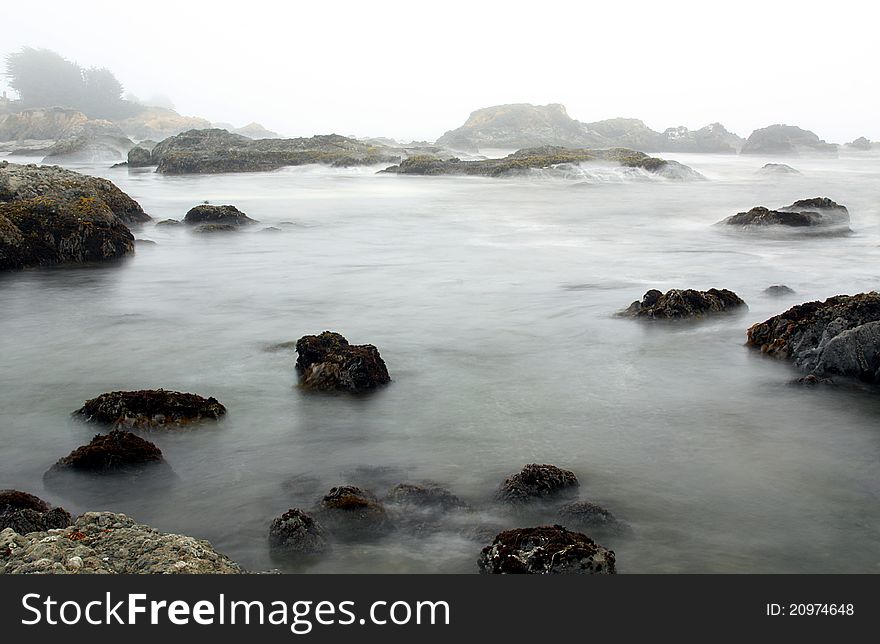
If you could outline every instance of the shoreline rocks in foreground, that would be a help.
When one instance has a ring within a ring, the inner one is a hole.
[[[214,549],[209,542],[189,536],[162,532],[143,524],[139,524],[126,515],[107,512],[89,512],[82,515],[69,527],[21,534],[9,528],[0,531],[0,574],[239,574],[245,572],[237,563]]]
[[[880,293],[869,292],[855,295],[840,295],[821,301],[814,301],[795,306],[784,312],[748,329],[747,345],[771,356],[792,361],[797,367],[819,382],[832,376],[841,376],[875,384],[880,383]]]
[[[71,514],[60,507],[53,507],[45,501],[34,495],[16,490],[0,490],[0,531],[9,528],[20,534],[67,527],[71,522]]]
[[[721,224],[740,227],[744,230],[755,230],[771,228],[791,228],[815,234],[845,234],[850,232],[850,217],[847,208],[826,197],[818,197],[796,201],[790,205],[772,210],[762,206],[757,206],[746,212],[742,212],[722,220]]]
[[[351,345],[346,338],[335,332],[325,331],[318,335],[303,336],[296,343],[297,358],[296,367],[303,388],[320,391],[346,391],[354,393],[372,390],[391,381],[387,368],[376,347],[372,345]]]
[[[226,407],[213,397],[205,398],[195,394],[159,389],[157,390],[117,391],[105,393],[84,403],[82,407],[72,413],[87,422],[105,424],[115,428],[149,428],[169,426],[181,426],[207,419],[216,420],[226,415]]]
[[[86,445],[81,446],[72,451],[69,455],[58,460],[46,474],[49,475],[71,470],[102,474],[137,469],[148,465],[164,463],[162,452],[156,445],[129,432],[118,430],[113,430],[107,434],[98,434]]]
[[[480,573],[489,574],[614,574],[616,570],[615,552],[598,544],[585,534],[570,531],[559,525],[508,530],[501,532],[479,553],[478,564]]]
[[[729,289],[712,289],[701,291],[690,289],[672,289],[664,293],[655,289],[647,291],[642,300],[633,302],[628,308],[618,314],[622,317],[627,317],[650,320],[676,320],[692,318],[701,318],[705,316],[734,312],[748,307],[742,299]]]

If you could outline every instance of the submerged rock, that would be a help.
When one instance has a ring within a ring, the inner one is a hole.
[[[647,291],[641,302],[635,301],[619,315],[627,317],[656,320],[656,319],[669,320],[692,318],[699,318],[709,315],[733,312],[747,306],[743,300],[730,290],[713,288],[705,292],[691,289],[672,289],[664,293],[655,289]]]
[[[239,565],[213,548],[209,542],[189,536],[160,532],[146,525],[137,523],[126,515],[107,512],[89,512],[79,517],[72,526],[22,535],[10,529],[0,530],[0,554],[0,574],[66,574],[89,573],[130,574],[235,574],[244,572]]]
[[[591,530],[597,529],[609,531],[618,531],[624,526],[610,511],[603,507],[588,501],[578,501],[567,504],[560,508],[559,513],[560,521],[568,527]]]
[[[819,155],[838,156],[838,145],[826,143],[812,132],[795,126],[776,124],[753,131],[743,146],[740,153],[745,154],[786,155],[796,156],[807,155]]]
[[[96,435],[91,442],[76,449],[67,456],[62,458],[51,467],[49,473],[67,470],[74,470],[101,473],[118,471],[163,462],[162,452],[154,444],[126,431],[114,430],[107,434]]]
[[[346,485],[332,488],[322,499],[315,513],[316,518],[321,521],[334,536],[350,540],[372,539],[383,536],[392,530],[393,526],[388,514],[375,495],[356,486]]]
[[[323,527],[311,516],[298,508],[291,508],[281,516],[274,519],[269,530],[269,545],[274,554],[278,555],[293,556],[316,555],[324,552],[329,548],[328,536]]]
[[[851,296],[841,295],[829,298],[823,302],[815,301],[801,304],[750,328],[747,333],[749,346],[760,349],[765,354],[792,361],[799,368],[820,379],[832,376],[844,376],[871,383],[880,383],[880,293],[870,292]]]
[[[226,408],[213,397],[205,398],[195,394],[157,389],[159,390],[119,391],[106,393],[87,401],[74,414],[89,422],[105,424],[115,428],[142,428],[185,425],[207,419],[217,420],[226,414]]]
[[[150,150],[139,145],[128,151],[127,158],[128,167],[147,167],[153,165]]]
[[[160,221],[155,224],[158,226],[175,226],[182,225],[181,221],[174,219],[166,219]]]
[[[444,487],[432,483],[420,484],[401,483],[392,488],[385,499],[389,502],[405,506],[414,506],[419,508],[438,509],[444,511],[468,507],[459,497]]]
[[[780,163],[767,163],[758,171],[763,174],[782,175],[801,175],[802,173],[789,165]]]
[[[616,561],[614,552],[601,546],[584,534],[569,531],[559,525],[515,529],[502,532],[495,537],[491,544],[483,548],[478,559],[478,566],[481,573],[498,574],[615,574]]]
[[[505,479],[496,495],[499,500],[512,503],[519,503],[549,497],[565,492],[572,492],[580,485],[576,475],[571,471],[562,469],[553,465],[543,464],[528,464],[519,472]]]
[[[257,222],[249,217],[234,206],[230,205],[211,205],[203,204],[194,207],[187,212],[183,222],[189,225],[210,224],[229,224],[237,226],[252,224]]]
[[[785,285],[772,285],[763,290],[764,294],[775,297],[780,297],[795,294],[795,291],[789,287]]]
[[[15,490],[0,490],[0,530],[9,528],[20,534],[24,534],[65,527],[71,524],[71,515],[61,507],[52,508],[48,503],[33,495]]]
[[[361,392],[373,389],[391,381],[387,368],[376,347],[372,345],[351,345],[341,334],[326,331],[318,335],[304,336],[297,341],[296,348],[298,355],[296,367],[301,379],[301,386],[312,390]]]
[[[821,234],[841,234],[852,232],[849,227],[850,217],[847,208],[824,196],[796,201],[791,205],[772,210],[760,205],[746,212],[742,212],[725,219],[720,223],[732,226],[737,226],[747,230],[756,230],[768,227],[783,227],[800,229]]]

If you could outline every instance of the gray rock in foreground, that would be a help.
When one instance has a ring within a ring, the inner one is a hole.
[[[79,517],[71,527],[21,535],[8,528],[0,531],[0,574],[66,574],[89,573],[118,574],[236,574],[244,572],[238,564],[215,550],[209,542],[189,536],[160,532],[146,525],[139,524],[126,515],[107,512],[90,512]]]

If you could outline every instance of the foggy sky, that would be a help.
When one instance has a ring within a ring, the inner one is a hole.
[[[67,2],[5,3],[0,28],[0,56],[25,46],[50,48],[85,67],[108,66],[131,93],[145,98],[157,93],[170,96],[179,112],[242,125],[254,120],[287,136],[329,133],[431,140],[461,124],[473,109],[503,103],[563,103],[572,117],[585,122],[621,116],[641,118],[656,131],[680,124],[695,129],[717,120],[742,136],[774,122],[809,128],[828,141],[845,142],[862,135],[880,141],[880,76],[876,71],[880,10],[868,2],[742,1],[735,3],[667,2],[527,2],[483,0],[332,2],[205,2],[153,0],[139,2],[72,0]]]

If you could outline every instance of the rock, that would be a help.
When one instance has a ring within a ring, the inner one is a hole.
[[[641,302],[635,301],[625,310],[620,313],[621,316],[642,319],[661,320],[669,320],[691,318],[699,318],[709,315],[734,312],[746,306],[745,302],[729,289],[712,289],[701,291],[690,289],[672,289],[664,293],[655,289],[646,292]]]
[[[128,118],[116,121],[116,123],[128,137],[138,140],[162,140],[189,130],[211,128],[210,122],[203,118],[182,116],[172,109],[154,106],[143,106],[137,113]]]
[[[129,167],[146,167],[152,165],[151,154],[150,150],[143,147],[140,144],[128,151],[127,162]]]
[[[157,164],[157,173],[172,174],[270,171],[286,166],[295,166],[316,163],[338,166],[369,165],[398,162],[402,154],[401,150],[366,144],[357,140],[333,134],[315,136],[310,138],[253,140],[221,129],[189,130],[161,141],[152,151],[152,161]]]
[[[269,226],[271,227],[266,227],[260,230],[259,232],[264,233],[274,233],[283,232],[279,228]]]
[[[197,226],[193,230],[194,233],[207,233],[230,232],[238,232],[240,229],[238,224],[226,223],[209,223]]]
[[[279,134],[273,131],[270,131],[260,124],[255,122],[252,122],[239,128],[236,128],[231,132],[245,136],[251,139],[275,139],[280,138]]]
[[[303,387],[311,390],[362,392],[374,389],[391,381],[387,368],[376,347],[372,345],[351,345],[341,334],[326,331],[318,335],[304,336],[297,341],[296,348],[298,355],[296,366]]]
[[[209,542],[189,536],[160,532],[146,525],[138,524],[126,515],[107,512],[91,512],[81,515],[72,526],[22,535],[10,529],[0,531],[0,553],[6,552],[6,556],[0,556],[0,574],[23,574],[44,573],[61,574],[94,573],[125,574],[235,574],[244,572],[238,564],[215,550]]]
[[[324,528],[307,513],[297,508],[292,508],[279,517],[274,519],[269,529],[269,543],[270,549],[275,555],[299,556],[320,554],[329,549],[328,537]]]
[[[800,369],[819,378],[834,376],[844,376],[871,383],[880,382],[880,293],[870,292],[851,296],[841,295],[829,298],[823,302],[815,301],[795,306],[783,313],[751,327],[747,334],[749,346],[759,349],[767,355],[790,360]]]
[[[460,498],[444,487],[431,483],[421,484],[401,483],[392,488],[385,499],[389,502],[404,506],[411,506],[419,508],[438,509],[444,511],[466,508],[468,506]]]
[[[346,485],[332,488],[328,494],[324,496],[315,512],[316,518],[321,521],[334,536],[348,540],[360,540],[380,537],[390,532],[393,526],[385,509],[379,502],[375,495],[356,486]]]
[[[785,285],[772,285],[764,289],[763,293],[767,295],[775,297],[779,297],[791,295],[795,294],[795,291],[789,287]]]
[[[646,151],[675,152],[689,152],[735,154],[743,147],[745,140],[737,135],[730,132],[720,123],[713,123],[693,132],[685,127],[669,128],[659,135],[660,140],[656,143],[656,147],[647,146],[639,149]]]
[[[183,224],[179,220],[173,219],[165,219],[157,222],[156,226],[177,226]]]
[[[102,178],[93,177],[56,166],[40,166],[32,164],[23,165],[0,161],[0,202],[20,201],[40,197],[50,197],[58,201],[72,201],[82,197],[95,199],[104,203],[108,209],[126,225],[143,223],[151,219],[143,210],[140,205],[111,182]]]
[[[19,490],[0,490],[0,530],[9,528],[20,534],[24,534],[69,526],[71,522],[71,515],[62,508],[51,508],[49,504],[35,496]]]
[[[499,500],[511,503],[520,503],[554,496],[564,492],[573,492],[580,484],[574,472],[546,464],[528,464],[519,472],[505,479],[496,495]]]
[[[93,120],[74,127],[49,150],[42,162],[47,163],[79,163],[110,162],[126,158],[129,151],[134,147],[134,143],[129,139],[119,127],[109,121],[101,120]]]
[[[478,561],[480,573],[497,574],[614,574],[616,563],[614,552],[603,547],[582,533],[568,531],[560,526],[542,526],[533,528],[523,528],[505,531],[497,535],[492,542],[481,551]]]
[[[767,163],[758,171],[763,174],[780,175],[801,175],[802,173],[789,165],[780,163]]]
[[[845,234],[851,232],[849,225],[850,217],[847,208],[825,197],[818,197],[796,201],[790,205],[773,210],[760,206],[753,208],[747,212],[742,212],[727,218],[720,223],[727,225],[740,227],[745,230],[760,230],[770,226],[803,229],[812,234]]]
[[[258,223],[232,205],[211,205],[203,204],[194,207],[187,212],[183,222],[190,225],[209,224],[232,224],[237,226]]]
[[[99,473],[126,470],[163,461],[161,450],[152,443],[126,431],[114,430],[107,434],[96,435],[89,444],[77,448],[67,456],[59,460],[49,471],[50,473],[66,470],[75,470]]]
[[[74,109],[58,107],[27,109],[7,114],[0,114],[0,141],[11,141],[22,142],[28,140],[56,141],[66,138],[78,127],[90,121],[86,115]]]
[[[67,200],[43,196],[27,199],[0,203],[0,270],[60,264],[98,262],[120,258],[134,252],[134,237],[127,227],[113,213],[104,202],[92,197],[77,197]]]
[[[868,151],[872,149],[872,144],[870,140],[865,137],[859,137],[851,142],[846,144],[846,146],[855,150],[864,151]]]
[[[546,146],[538,148],[523,149],[500,159],[489,159],[465,161],[456,158],[446,159],[425,155],[409,157],[398,165],[389,167],[382,171],[386,173],[428,175],[466,175],[496,177],[516,175],[539,169],[544,169],[564,164],[598,162],[615,163],[623,167],[638,168],[650,173],[663,175],[670,162],[631,150],[622,148],[606,149],[573,149],[554,146]],[[680,168],[687,168],[678,164],[678,168],[670,176],[686,174]],[[687,167],[691,177],[700,175]]]
[[[742,148],[741,154],[787,155],[794,156],[817,155],[837,156],[838,152],[837,145],[827,143],[812,132],[795,126],[777,124],[755,130],[749,137]]]
[[[154,246],[158,244],[155,241],[143,238],[136,238],[134,241],[137,246],[145,245],[146,246]]]
[[[618,531],[624,526],[610,511],[598,505],[588,501],[578,501],[561,506],[558,514],[561,522],[569,527],[585,530],[595,530]]]
[[[123,391],[108,392],[88,401],[73,414],[80,417],[86,422],[104,424],[114,428],[149,428],[186,425],[208,419],[216,420],[226,415],[226,408],[213,397],[205,398],[195,394],[158,389],[157,390]]]
[[[821,378],[813,374],[809,374],[809,375],[793,380],[790,384],[810,387],[822,385],[833,385],[834,381],[829,378]]]

